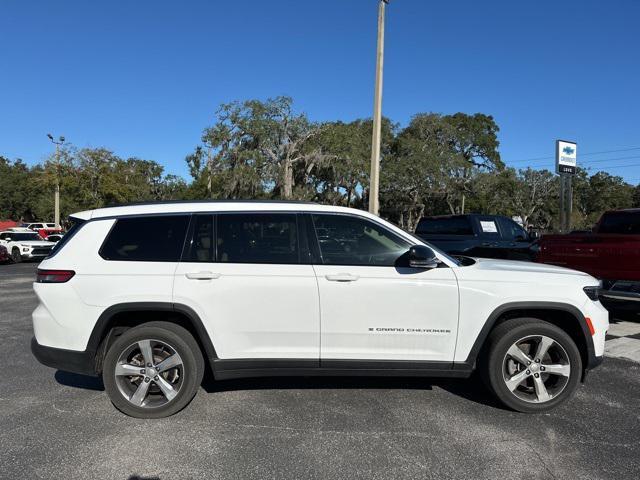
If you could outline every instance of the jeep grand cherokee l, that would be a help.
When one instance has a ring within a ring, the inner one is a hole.
[[[414,236],[369,213],[352,209],[303,203],[269,202],[176,202],[115,207],[77,213],[73,216],[74,226],[40,267],[34,288],[40,303],[33,313],[33,354],[45,365],[82,374],[101,375],[112,403],[125,414],[143,418],[170,416],[185,407],[196,394],[207,362],[216,379],[284,375],[374,375],[467,377],[478,368],[491,391],[508,407],[523,412],[543,412],[570,398],[588,370],[601,363],[609,317],[597,297],[598,281],[586,274],[553,266],[501,260],[453,259]]]

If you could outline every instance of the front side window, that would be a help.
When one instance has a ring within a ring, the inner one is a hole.
[[[500,218],[501,228],[504,240],[517,240],[515,239],[526,240],[528,237],[528,235],[524,229],[514,221],[506,218]]]
[[[409,242],[394,233],[379,225],[366,219],[345,215],[324,215],[320,214],[312,216],[323,265],[358,265],[381,266],[395,266],[399,258],[407,252],[410,246]]]
[[[246,263],[289,264],[299,263],[299,247],[296,214],[248,213],[250,214],[219,214],[217,220],[217,261],[225,263]]]
[[[179,262],[189,221],[189,215],[168,215],[164,216],[134,217],[118,219],[106,239],[100,251],[100,255],[107,260],[130,261],[169,262]]]
[[[617,212],[613,213],[608,213],[604,215],[600,224],[599,227],[598,233],[609,234],[640,234],[640,214],[629,212]]]

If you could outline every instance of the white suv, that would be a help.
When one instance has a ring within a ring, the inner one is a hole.
[[[0,232],[0,244],[6,248],[14,263],[18,263],[24,260],[34,260],[43,259],[50,254],[55,243],[44,240],[36,233],[28,229],[16,228]]]
[[[117,409],[136,417],[164,417],[185,408],[197,391],[207,362],[216,379],[285,375],[368,375],[468,377],[477,367],[491,390],[507,407],[524,412],[544,412],[569,398],[588,371],[601,362],[609,316],[598,300],[599,281],[583,273],[546,265],[519,262],[450,257],[384,220],[360,210],[303,203],[269,202],[180,202],[107,208],[74,214],[75,225],[41,265],[34,288],[40,303],[33,313],[33,353],[44,365],[84,374],[102,375],[106,390]]]

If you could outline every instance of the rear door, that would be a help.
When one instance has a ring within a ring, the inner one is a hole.
[[[298,230],[299,216],[295,213],[255,213],[236,212],[228,213],[197,215],[192,216],[191,236],[175,275],[174,302],[186,305],[196,311],[204,323],[220,359],[294,359],[319,360],[319,302],[316,278],[308,257],[306,245]]]

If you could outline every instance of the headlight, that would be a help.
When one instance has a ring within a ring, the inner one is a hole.
[[[602,290],[602,282],[600,282],[599,285],[595,286],[589,286],[582,288],[585,293],[591,300],[596,301],[599,299],[599,295],[601,290]]]
[[[24,247],[23,245],[22,251],[25,252],[29,252],[30,250],[30,248],[28,247]]]

